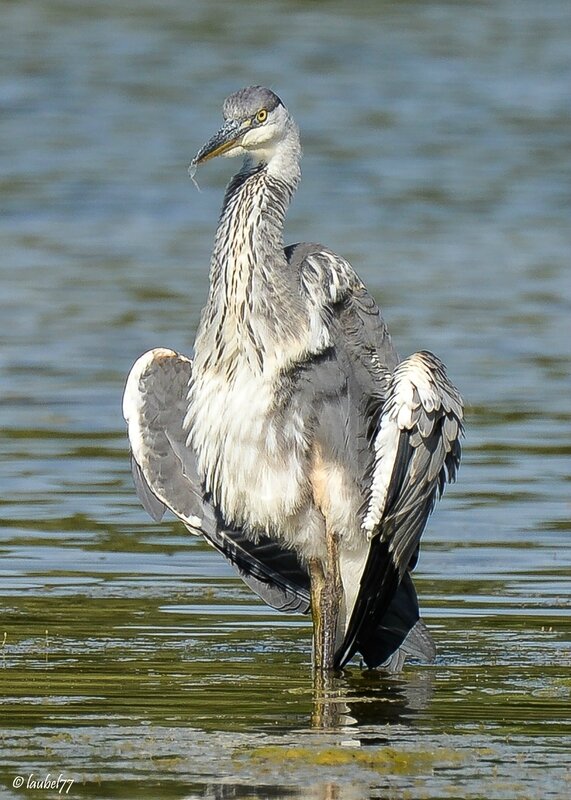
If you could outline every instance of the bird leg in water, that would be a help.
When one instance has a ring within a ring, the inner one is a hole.
[[[322,563],[320,559],[314,558],[309,561],[311,592],[311,606],[313,625],[313,655],[314,669],[318,671],[323,669],[323,618],[321,606],[323,593],[325,584],[325,578]]]
[[[338,544],[337,535],[332,531],[326,530],[326,558],[324,563],[319,559],[312,559],[310,565],[312,613],[314,634],[314,668],[318,671],[324,671],[333,670],[340,601],[342,590],[338,558]]]

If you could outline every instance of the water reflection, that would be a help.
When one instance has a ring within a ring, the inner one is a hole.
[[[301,788],[294,788],[286,786],[255,786],[232,783],[233,784],[208,784],[202,790],[185,796],[184,800],[286,800],[290,798],[302,798],[306,800],[362,800],[364,786],[334,783],[322,783]]]
[[[368,726],[410,725],[415,712],[426,709],[432,696],[432,671],[414,671],[408,675],[388,675],[381,671],[365,670],[358,672],[348,670],[343,676],[315,675],[313,689],[313,708],[310,725],[317,730],[336,730],[354,727],[353,740],[361,744],[387,742],[391,740],[375,736],[371,739],[359,737],[359,730]]]

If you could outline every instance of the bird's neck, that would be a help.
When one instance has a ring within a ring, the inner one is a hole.
[[[273,360],[276,350],[296,335],[302,322],[303,309],[292,306],[291,297],[299,296],[294,287],[296,278],[289,270],[284,252],[283,229],[286,212],[300,177],[298,158],[294,158],[288,169],[280,168],[278,178],[275,164],[246,164],[232,180],[227,189],[217,231],[211,265],[209,298],[203,314],[195,345],[196,369],[213,367],[226,370],[235,369],[238,361],[245,359],[251,369],[261,371],[265,369],[264,360]]]
[[[247,265],[252,269],[270,269],[283,259],[283,231],[286,213],[297,184],[273,176],[267,164],[246,165],[231,181],[226,192],[216,235],[211,264],[211,272],[233,273],[235,268],[240,269]]]

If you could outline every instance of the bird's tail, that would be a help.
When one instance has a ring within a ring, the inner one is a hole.
[[[400,580],[389,556],[387,543],[376,538],[370,551],[362,578],[362,585],[375,591],[361,591],[351,615],[344,639],[337,651],[335,658],[335,668],[342,669],[358,651],[370,669],[383,665],[394,671],[400,669],[407,655],[430,661],[434,659],[435,647],[427,628],[420,620],[417,595],[410,573],[406,571]],[[379,582],[379,575],[383,576]]]
[[[406,572],[386,612],[376,619],[373,615],[370,621],[363,626],[355,643],[356,650],[361,653],[369,669],[383,665],[388,670],[396,672],[401,670],[405,659],[410,657],[430,662],[434,660],[436,652],[433,640],[426,626],[420,618],[416,591],[410,574]]]

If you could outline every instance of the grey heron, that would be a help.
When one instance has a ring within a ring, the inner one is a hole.
[[[278,96],[268,89],[254,85],[235,92],[224,101],[222,127],[195,155],[190,170],[217,156],[244,157],[241,167],[226,189],[210,266],[210,289],[196,335],[193,360],[166,348],[153,349],[138,358],[128,377],[123,401],[138,497],[156,521],[168,507],[192,533],[201,535],[227,558],[247,584],[268,604],[283,611],[313,612],[314,667],[323,673],[342,668],[359,652],[369,668],[385,665],[398,670],[407,654],[432,659],[435,646],[421,618],[411,574],[418,557],[420,538],[436,500],[458,471],[464,406],[440,359],[424,350],[400,361],[376,302],[348,262],[323,245],[302,243],[284,247],[283,231],[286,212],[300,178],[301,147],[298,126]]]

